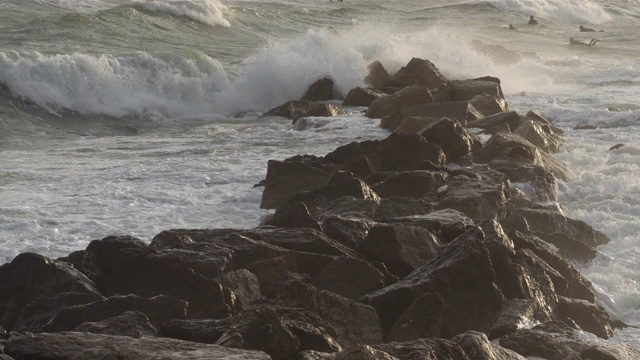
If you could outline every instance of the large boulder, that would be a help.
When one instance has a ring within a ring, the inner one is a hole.
[[[553,360],[579,359],[581,353],[591,347],[593,344],[587,340],[575,334],[573,329],[561,322],[557,321],[553,321],[536,326],[530,329],[521,329],[500,338],[499,343],[501,346],[514,351],[526,357],[536,357]]]
[[[334,91],[334,80],[328,77],[323,78],[318,80],[309,86],[308,90],[305,93],[300,100],[303,101],[323,101],[330,100],[335,98]]]
[[[475,80],[453,80],[448,83],[451,89],[451,100],[455,101],[470,100],[478,95],[485,94],[491,95],[499,98],[503,98],[500,84],[492,81]]]
[[[327,236],[352,249],[356,249],[365,238],[370,230],[375,224],[372,220],[364,218],[350,218],[339,216],[330,216],[323,219],[322,226],[322,230]]]
[[[355,300],[359,300],[364,294],[384,287],[385,283],[385,278],[382,273],[368,262],[350,257],[345,257],[338,258],[320,270],[317,274],[312,277],[312,282],[318,289],[327,290],[339,295]]]
[[[400,359],[407,360],[438,360],[442,359],[455,360],[470,360],[460,346],[450,340],[433,338],[435,339],[419,339],[403,342],[394,342],[375,345],[371,347],[385,352]]]
[[[505,301],[503,309],[497,320],[495,321],[489,334],[489,339],[497,339],[514,332],[522,328],[522,324],[531,324],[539,320],[539,307],[533,299],[513,299]],[[551,320],[552,319],[548,319],[544,322]]]
[[[372,118],[381,118],[385,116],[392,116],[398,114],[400,114],[402,109],[429,103],[433,100],[429,89],[425,86],[409,86],[391,95],[381,97],[372,102],[366,112],[366,116]]]
[[[390,218],[404,217],[418,215],[426,215],[431,213],[434,211],[432,202],[427,199],[410,197],[391,197],[389,198],[382,198],[374,214],[374,220],[382,222],[389,222]]]
[[[506,175],[510,181],[512,186],[523,190],[532,200],[540,202],[551,202],[557,200],[557,193],[555,177],[549,170],[542,166],[529,166],[518,162],[501,160],[494,160],[488,163],[490,168]]]
[[[381,97],[386,96],[386,94],[373,88],[368,88],[356,87],[349,92],[342,103],[343,106],[369,106],[377,99]]]
[[[128,311],[120,315],[116,316],[97,322],[89,322],[83,323],[76,327],[73,331],[86,332],[97,334],[127,336],[135,338],[139,338],[143,336],[155,336],[157,332],[156,328],[151,324],[148,317],[143,313],[135,311]]]
[[[403,312],[390,330],[386,337],[388,341],[409,341],[424,338],[439,337],[442,331],[444,313],[446,305],[441,295],[437,293],[427,293],[418,298]]]
[[[16,323],[15,327],[20,331],[41,332],[44,325],[62,308],[85,304],[106,299],[104,297],[96,294],[78,293],[65,293],[57,296],[47,297],[39,297],[32,300],[26,304],[22,311],[22,317],[20,321]]]
[[[610,319],[608,314],[605,309],[601,307],[584,300],[572,299],[564,297],[560,297],[558,307],[558,316],[572,319],[582,330],[592,333],[601,338],[608,339],[613,336],[613,331],[610,325]]]
[[[218,280],[223,286],[233,291],[236,297],[243,306],[251,304],[258,301],[263,297],[260,288],[259,281],[256,275],[245,269],[238,269],[240,270],[231,271],[224,274],[219,277]]]
[[[381,171],[399,171],[416,170],[422,161],[429,161],[438,165],[443,165],[446,161],[446,157],[441,148],[437,145],[429,142],[423,137],[419,135],[410,135],[392,134],[382,141],[378,150],[381,155]]]
[[[4,343],[4,353],[17,359],[33,360],[42,359],[77,360],[92,359],[121,359],[125,360],[144,359],[173,359],[177,358],[195,360],[216,359],[227,360],[266,360],[271,359],[265,352],[235,349],[214,345],[203,344],[172,339],[151,337],[134,338],[126,336],[117,336],[97,334],[82,332],[63,332],[59,333],[24,334],[15,333]]]
[[[462,163],[461,158],[468,154],[474,147],[474,138],[459,122],[454,119],[444,117],[427,126],[419,132],[427,141],[436,144],[440,146],[449,162],[453,162]]]
[[[417,58],[412,58],[407,65],[401,68],[393,77],[394,81],[404,86],[417,85],[425,86],[431,89],[435,89],[447,81],[447,80],[440,72],[433,63],[428,60]]]
[[[463,126],[470,122],[475,121],[483,117],[483,114],[478,111],[469,101],[444,101],[442,102],[436,102],[404,108],[401,113],[405,119],[409,117],[423,117],[438,118],[445,117],[454,119],[461,123]]]
[[[475,128],[488,129],[496,127],[504,124],[508,125],[510,129],[516,129],[523,121],[523,120],[518,113],[514,111],[499,113],[481,118],[477,120],[468,122],[466,125],[469,128]]]
[[[437,189],[445,185],[449,182],[449,175],[445,172],[439,171],[413,170],[415,171],[389,172],[377,173],[364,180],[373,185],[372,188],[381,198],[400,197],[414,197],[418,198],[436,194]]]
[[[0,316],[0,326],[10,330],[14,329],[16,324],[21,321],[23,309],[31,300],[42,297],[53,297],[66,293],[77,293],[95,295],[100,295],[93,282],[72,266],[65,262],[52,260],[40,255],[29,253],[22,253],[14,258],[12,262],[0,266]]]
[[[541,125],[535,121],[531,120],[525,120],[512,132],[515,134],[520,136],[535,145],[542,150],[548,153],[558,153],[560,146],[560,138],[556,135],[545,132],[545,131]]]
[[[162,336],[176,339],[211,344],[215,344],[218,340],[227,330],[230,326],[232,322],[232,318],[226,318],[224,319],[195,319],[179,320],[177,319],[166,322],[160,328]]]
[[[526,360],[526,358],[511,350],[502,347],[489,341],[486,335],[483,333],[475,331],[468,331],[463,334],[460,334],[453,338],[454,342],[458,343],[465,352],[469,356],[470,360],[485,360],[489,359],[494,360]]]
[[[365,78],[365,83],[375,89],[381,89],[387,86],[391,78],[389,74],[383,66],[379,61],[375,61],[368,65],[368,74]]]
[[[339,109],[336,105],[317,102],[303,101],[290,101],[286,103],[271,109],[262,115],[260,118],[269,117],[283,117],[291,120],[294,125],[297,121],[297,120],[303,117],[309,117],[313,116],[318,117],[331,117],[345,114],[343,110]]]
[[[486,116],[507,112],[509,111],[509,107],[507,103],[504,98],[493,95],[486,94],[482,93],[484,94],[479,94],[473,97],[469,102],[473,107],[483,115]]]
[[[474,221],[459,211],[451,209],[442,209],[423,215],[389,217],[386,222],[395,223],[402,223],[406,225],[417,226],[423,227],[433,233],[444,243],[449,243],[459,236],[463,234],[468,230],[477,228]]]

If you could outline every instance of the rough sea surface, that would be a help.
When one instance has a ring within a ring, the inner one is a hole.
[[[586,221],[612,238],[595,260],[581,269],[597,286],[599,302],[616,318],[640,325],[640,129],[640,0],[503,0],[475,1],[415,0],[345,0],[340,4],[325,0],[274,1],[200,0],[168,1],[82,0],[0,0],[0,263],[8,262],[20,252],[33,251],[55,258],[85,247],[89,241],[111,235],[132,235],[147,241],[166,228],[255,227],[267,211],[259,209],[262,189],[252,187],[266,175],[266,161],[303,153],[322,155],[349,141],[385,137],[376,120],[365,119],[360,108],[347,109],[349,114],[333,119],[312,118],[293,129],[289,120],[256,117],[270,108],[300,97],[314,80],[331,75],[341,93],[363,84],[367,64],[378,59],[392,72],[414,57],[430,59],[450,79],[499,76],[511,108],[518,111],[538,110],[566,130],[564,147],[558,157],[572,168],[572,180],[559,184],[560,200],[569,216]],[[632,328],[617,332],[613,340],[640,345],[640,331]],[[580,40],[600,39],[594,47],[568,45],[570,36]],[[591,124],[598,129],[577,131],[573,126]],[[540,25],[527,26],[529,15],[535,15]],[[580,24],[598,32],[579,33]],[[626,146],[609,151],[618,142]]]

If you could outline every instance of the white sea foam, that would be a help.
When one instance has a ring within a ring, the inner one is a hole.
[[[217,0],[190,0],[188,1],[153,1],[141,3],[142,7],[149,11],[166,13],[174,15],[187,17],[199,22],[212,26],[231,27],[231,11],[228,7]]]
[[[501,10],[513,11],[527,15],[532,15],[543,18],[552,19],[559,21],[573,23],[581,23],[600,24],[610,20],[610,16],[605,11],[602,6],[594,2],[587,0],[488,0],[492,5]]]

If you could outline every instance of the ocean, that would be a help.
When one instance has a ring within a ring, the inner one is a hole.
[[[0,0],[0,265],[24,251],[36,252],[54,258],[85,248],[89,241],[111,235],[131,235],[148,241],[160,231],[173,228],[251,228],[269,212],[259,208],[263,188],[252,186],[266,177],[266,161],[301,154],[323,155],[353,140],[378,139],[387,135],[376,120],[363,117],[363,108],[346,108],[347,114],[333,119],[311,118],[294,128],[289,120],[257,117],[272,107],[300,97],[313,81],[329,75],[341,94],[364,84],[368,64],[377,59],[392,73],[414,57],[430,59],[450,80],[490,75],[500,77],[509,107],[522,113],[536,109],[565,130],[563,149],[557,156],[572,169],[571,180],[559,183],[559,200],[569,216],[585,221],[608,235],[613,242],[600,248],[596,260],[579,268],[597,287],[599,301],[615,318],[640,326],[640,7],[639,0],[500,0],[478,1],[411,0],[303,0],[295,1],[231,0],[137,1],[113,0]],[[640,329],[616,330],[613,340],[640,346]],[[595,46],[570,46],[569,39],[600,40]],[[536,16],[539,26],[526,25],[530,15]],[[577,125],[593,125],[596,129],[572,130]],[[578,32],[580,24],[597,32]],[[610,151],[618,143],[626,145]]]

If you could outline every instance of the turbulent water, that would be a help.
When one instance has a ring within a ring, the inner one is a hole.
[[[266,161],[303,153],[322,155],[355,139],[382,138],[386,134],[357,107],[329,122],[318,117],[293,130],[285,119],[257,119],[261,112],[302,95],[311,82],[330,75],[341,93],[363,84],[367,64],[378,59],[392,72],[415,56],[432,60],[449,79],[494,75],[500,78],[511,108],[523,112],[536,108],[566,130],[564,150],[557,156],[573,170],[572,180],[559,184],[560,200],[570,216],[584,220],[610,236],[613,242],[599,248],[599,256],[581,270],[597,285],[599,301],[617,318],[640,325],[640,175],[640,0],[493,0],[485,1],[409,0],[280,1],[192,0],[177,1],[73,0],[0,0],[0,264],[9,261],[21,251],[34,251],[54,258],[85,247],[89,241],[109,235],[129,234],[148,241],[161,230],[173,228],[254,227],[267,212],[258,208],[262,189],[252,187],[266,175]],[[617,331],[614,340],[640,345],[640,331]],[[570,36],[580,40],[600,39],[594,47],[568,45]],[[572,127],[585,124],[597,125],[599,129],[576,131]],[[604,32],[579,33],[579,24]],[[535,15],[540,25],[527,26],[529,15]],[[627,145],[608,152],[616,143]]]

